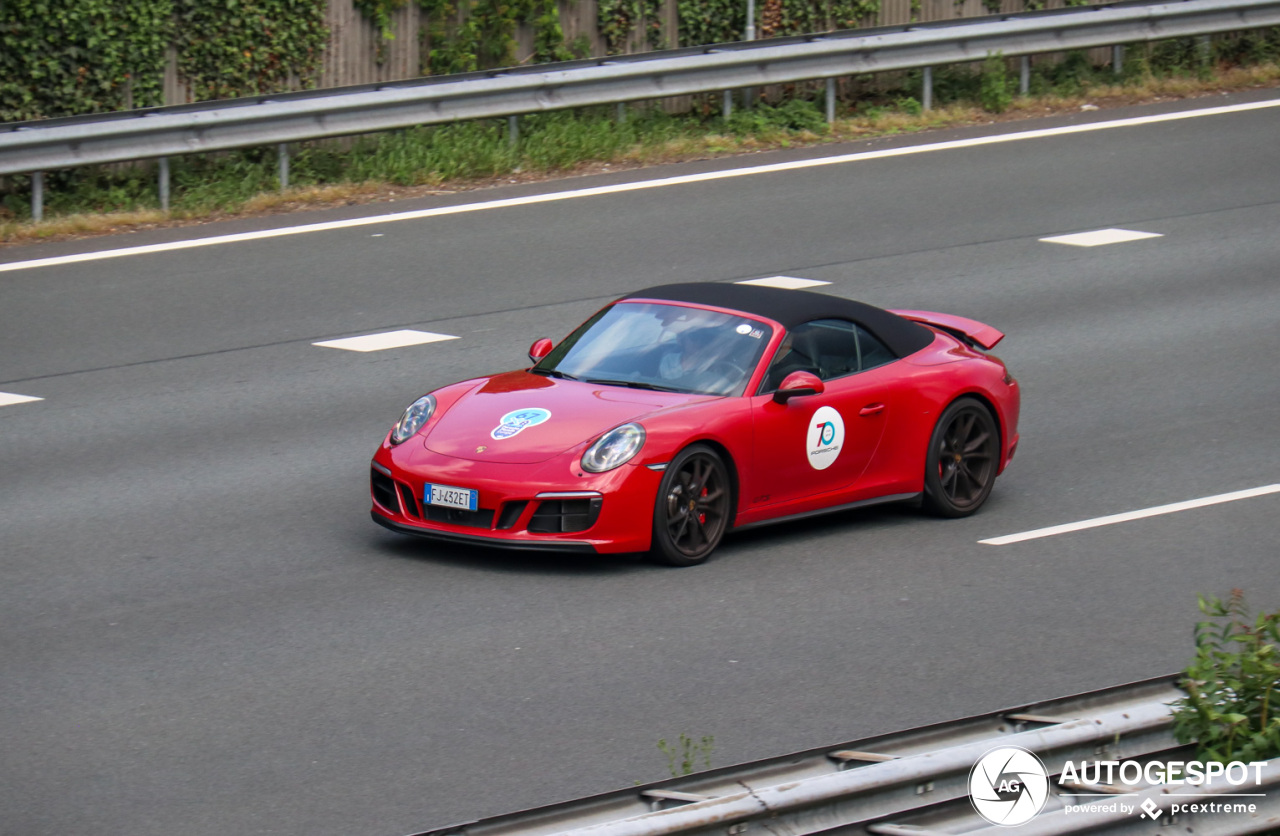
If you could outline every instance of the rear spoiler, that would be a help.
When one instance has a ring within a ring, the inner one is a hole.
[[[1005,336],[1003,332],[980,322],[960,316],[926,311],[910,310],[891,310],[890,312],[911,321],[934,327],[949,333],[967,342],[988,350],[997,345]]]

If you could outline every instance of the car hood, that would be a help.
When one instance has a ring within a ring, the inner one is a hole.
[[[652,391],[553,378],[518,370],[490,378],[469,392],[439,416],[425,438],[425,447],[436,453],[469,460],[509,464],[530,464],[542,462],[576,446],[592,440],[613,427],[642,418],[660,409],[712,398],[704,395]]]

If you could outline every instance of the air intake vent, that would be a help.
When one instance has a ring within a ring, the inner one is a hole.
[[[375,502],[384,509],[395,514],[399,511],[399,505],[396,498],[395,484],[390,477],[374,469],[371,469],[371,493]]]
[[[546,500],[540,502],[533,515],[528,530],[535,533],[561,533],[582,531],[588,529],[596,522],[602,505],[602,498],[584,498],[580,499]]]

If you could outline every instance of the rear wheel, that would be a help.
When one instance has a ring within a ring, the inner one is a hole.
[[[933,432],[926,461],[924,504],[926,510],[943,517],[964,517],[978,510],[990,494],[998,468],[1000,449],[999,431],[994,418],[985,405],[973,398],[961,398],[954,402],[944,411]]]
[[[655,561],[674,566],[691,566],[704,562],[720,542],[727,527],[731,508],[731,490],[727,468],[718,453],[707,445],[694,444],[680,452],[667,468],[659,488],[654,511],[651,556]]]

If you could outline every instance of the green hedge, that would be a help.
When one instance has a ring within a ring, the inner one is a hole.
[[[325,20],[325,0],[3,0],[0,4],[0,121],[19,121],[162,105],[166,51],[171,43],[177,48],[178,71],[197,100],[257,94],[313,85],[328,36]]]
[[[325,0],[173,0],[174,40],[177,50],[179,75],[190,84],[193,99],[202,100],[271,93],[298,87],[312,87],[320,70],[322,53],[328,39]]]
[[[122,109],[161,104],[163,70],[173,8],[171,0],[3,0],[0,4],[0,121],[17,121]]]

